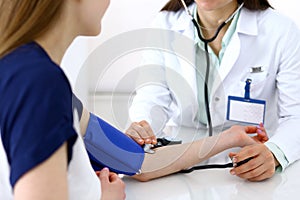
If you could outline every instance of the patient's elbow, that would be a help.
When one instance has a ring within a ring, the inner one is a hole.
[[[142,182],[146,182],[151,180],[152,179],[148,176],[146,176],[148,175],[143,173],[141,174],[140,174],[132,176],[133,179],[134,177],[134,179],[139,181]]]

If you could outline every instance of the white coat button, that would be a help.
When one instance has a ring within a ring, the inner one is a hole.
[[[215,97],[215,101],[217,102],[221,99],[219,97]]]

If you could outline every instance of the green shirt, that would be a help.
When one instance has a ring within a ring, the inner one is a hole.
[[[198,95],[199,111],[197,116],[199,121],[204,124],[208,123],[205,110],[204,95],[204,87],[206,67],[206,54],[205,49],[204,42],[202,42],[198,36],[196,28],[195,29],[194,38],[196,46],[196,72],[198,91]],[[212,87],[213,82],[218,74],[218,70],[222,61],[225,51],[235,31],[240,13],[240,10],[233,18],[231,23],[222,40],[222,46],[218,56],[216,55],[208,44],[208,49],[210,60],[210,74],[208,84],[208,88],[209,94]],[[197,7],[195,7],[193,15],[197,21]]]

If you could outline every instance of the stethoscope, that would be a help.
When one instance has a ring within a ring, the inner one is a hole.
[[[213,37],[208,39],[203,38],[200,31],[200,26],[195,19],[188,8],[184,0],[180,0],[186,12],[190,17],[197,31],[198,36],[203,43],[204,41],[205,52],[206,56],[206,65],[207,63],[206,69],[204,87],[204,94],[205,108],[207,117],[207,121],[208,125],[209,136],[212,136],[212,131],[213,133],[211,118],[209,106],[209,100],[208,102],[209,97],[208,92],[208,83],[210,67],[210,62],[208,48],[208,44],[216,39],[219,33],[224,26],[233,19],[233,18],[239,11],[242,7],[243,7],[244,3],[241,4],[232,15],[227,18],[217,29]]]

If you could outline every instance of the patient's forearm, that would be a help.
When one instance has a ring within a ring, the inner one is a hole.
[[[229,138],[228,134],[229,130],[223,132],[216,136],[206,138],[189,143],[177,145],[168,146],[157,149],[155,154],[146,154],[144,162],[142,166],[142,173],[133,177],[141,181],[146,181],[163,176],[174,173],[183,169],[188,168],[200,162],[205,160],[218,153],[232,147],[238,146],[238,138]]]

